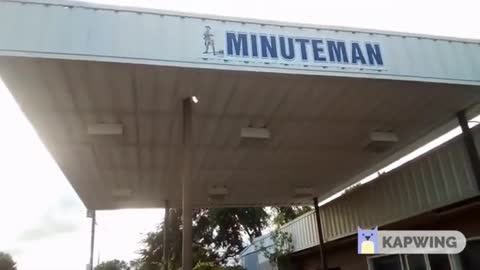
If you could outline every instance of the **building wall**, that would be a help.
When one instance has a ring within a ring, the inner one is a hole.
[[[366,259],[357,255],[356,242],[342,246],[346,239],[354,237],[358,226],[363,228],[380,227],[389,227],[396,224],[392,229],[459,229],[467,236],[480,235],[480,221],[472,220],[478,213],[471,212],[467,216],[459,214],[466,211],[457,209],[445,212],[446,207],[451,207],[467,200],[471,200],[480,196],[480,191],[472,171],[464,143],[460,136],[431,152],[379,177],[378,179],[354,189],[347,194],[321,207],[320,211],[323,233],[326,244],[331,247],[328,255],[331,267],[340,266],[346,270],[366,269]],[[313,270],[317,261],[318,250],[313,256],[306,256],[318,246],[318,233],[314,212],[310,212],[284,225],[281,229],[291,234],[296,255],[295,264],[296,269]],[[480,128],[475,128],[473,132],[477,145],[480,146]]]
[[[241,263],[246,269],[251,270],[258,270],[258,260],[257,253],[251,253],[241,257]]]
[[[334,251],[327,254],[329,268],[340,267],[341,270],[367,270],[367,266],[365,257],[357,254],[356,244],[352,240],[349,244],[337,249]],[[297,269],[314,270],[320,269],[320,263],[318,257],[318,252],[314,252],[303,258],[299,259],[303,261],[303,265],[298,265]]]
[[[332,241],[355,234],[358,226],[368,228],[389,224],[467,199],[480,195],[479,189],[470,166],[470,162],[461,135],[446,144],[425,155],[381,176],[373,181],[359,187],[320,208],[323,235],[326,242]],[[283,226],[282,230],[288,232],[292,235],[295,252],[307,249],[318,245],[318,232],[314,212],[310,212]],[[475,128],[473,132],[479,146],[480,128]]]
[[[462,232],[467,238],[480,237],[480,218],[476,218],[480,212],[480,199],[476,199],[469,203],[467,208],[462,209],[463,206],[451,209],[445,209],[442,211],[436,211],[418,216],[393,224],[385,226],[379,229],[400,230],[457,230]],[[340,267],[341,270],[368,270],[367,261],[367,256],[357,254],[357,237],[351,236],[345,239],[341,239],[327,244],[327,258],[329,268]],[[308,270],[318,270],[320,265],[318,248],[312,248],[307,251],[293,255],[296,265],[295,269]]]
[[[330,241],[356,233],[358,226],[365,228],[388,224],[421,214],[431,210],[476,196],[480,193],[475,178],[471,169],[469,160],[462,137],[458,137],[447,144],[442,146],[428,154],[410,162],[403,166],[383,175],[371,182],[361,186],[321,208],[322,227],[326,241]],[[480,133],[476,130],[477,138]]]

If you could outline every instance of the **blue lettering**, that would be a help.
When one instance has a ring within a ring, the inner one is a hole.
[[[280,45],[280,49],[282,57],[288,60],[291,60],[295,58],[294,43],[293,39],[291,38],[287,38],[288,42],[288,54],[286,49],[287,45],[285,39],[285,37],[280,37],[279,40]]]
[[[253,34],[249,37],[251,37],[251,42],[252,56],[254,57],[258,57],[257,39],[257,36]]]
[[[313,56],[315,61],[324,62],[326,61],[326,57],[324,55],[323,40],[312,40],[312,44]]]
[[[239,56],[248,57],[248,47],[247,34],[238,34],[238,38],[235,33],[227,32],[226,36],[227,50],[227,55],[231,56],[236,55],[234,56]]]
[[[353,42],[352,45],[352,62],[353,64],[357,64],[359,60],[362,64],[366,64],[366,61],[364,56],[363,55],[361,48],[359,44],[355,42]]]
[[[295,60],[310,61],[320,63],[330,62],[343,64],[383,66],[384,62],[380,46],[379,44],[340,40],[326,40],[322,38],[314,39],[296,37],[280,36],[265,34],[226,32],[226,56],[247,57],[258,57],[274,59],[282,58],[288,60]],[[311,43],[311,49],[307,48]],[[309,56],[314,57],[309,60]]]
[[[296,38],[295,41],[296,42],[300,44],[301,54],[302,60],[306,61],[307,60],[308,60],[306,45],[310,42],[310,40],[301,38]]]
[[[270,36],[270,37],[264,35],[260,35],[260,41],[262,57],[268,58],[269,57],[274,58],[278,58],[276,43],[276,40],[274,36]]]
[[[332,62],[344,63],[348,63],[348,58],[347,53],[346,46],[344,41],[327,41],[327,46],[329,54],[329,60]]]
[[[366,47],[366,49],[370,65],[383,65],[383,61],[379,44],[368,44],[367,42]]]

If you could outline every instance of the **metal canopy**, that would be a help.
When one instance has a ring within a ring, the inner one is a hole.
[[[309,204],[312,197],[324,197],[340,190],[357,178],[419,143],[422,136],[455,118],[454,114],[480,102],[480,45],[478,41],[410,34],[240,19],[52,0],[7,0],[0,3],[0,75],[88,209],[108,209],[132,207],[163,207],[167,199],[174,208],[182,205],[182,133],[181,100],[194,94],[201,101],[193,106],[193,177],[184,182],[191,182],[193,207]],[[366,148],[372,131],[392,132],[396,142],[380,154]],[[244,135],[260,134],[263,139],[241,138],[241,128],[267,128],[261,133],[249,130]]]
[[[297,188],[311,189],[316,197],[336,192],[349,178],[374,165],[454,117],[457,112],[480,101],[479,86],[455,85],[421,82],[248,72],[65,60],[12,57],[0,57],[0,75],[64,173],[89,209],[108,209],[130,207],[163,207],[166,199],[175,207],[181,206],[180,154],[181,144],[181,99],[195,94],[200,100],[193,108],[193,128],[194,148],[192,190],[194,207],[217,206],[252,206],[297,204],[310,203],[312,196],[300,197],[294,193]],[[384,153],[374,153],[365,149],[370,131],[394,131],[400,140]],[[124,135],[88,135],[87,130],[89,125],[101,123],[121,124]],[[240,132],[243,127],[267,127],[271,133],[270,139],[241,139]],[[210,196],[208,192],[215,188],[228,191],[225,196]]]

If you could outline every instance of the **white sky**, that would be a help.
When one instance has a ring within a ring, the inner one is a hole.
[[[90,220],[86,218],[84,206],[50,156],[4,86],[0,83],[0,121],[2,128],[0,135],[0,212],[2,216],[0,223],[0,250],[11,252],[22,270],[84,270],[89,257]],[[192,12],[317,24],[347,26],[463,37],[480,39],[480,30],[478,16],[480,5],[478,0],[437,1],[401,0],[396,1],[382,0],[352,0],[348,1],[300,0],[293,1],[255,0],[230,1],[222,0],[178,0],[174,1],[122,0],[102,0],[98,3],[136,6]],[[102,260],[117,258],[127,260],[133,259],[143,233],[153,230],[158,222],[162,221],[163,214],[162,210],[123,210],[98,213],[97,246],[96,258],[99,253]]]

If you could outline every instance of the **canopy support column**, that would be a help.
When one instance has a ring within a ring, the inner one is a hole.
[[[170,212],[169,201],[165,199],[165,210],[164,217],[163,236],[163,256],[164,270],[168,270],[169,256],[169,248],[168,241],[169,227],[170,223],[169,222],[169,216]]]
[[[183,100],[183,163],[182,196],[182,208],[183,232],[182,243],[182,270],[191,270],[193,262],[192,249],[192,244],[193,240],[192,235],[192,203],[191,199],[192,153],[192,101],[190,97]]]
[[[96,211],[94,210],[90,210],[91,212],[87,214],[91,217],[91,236],[90,251],[89,270],[93,270],[94,269],[93,264],[94,248],[95,238],[95,234],[96,216]]]
[[[462,134],[464,143],[470,160],[470,164],[475,177],[477,182],[477,186],[480,190],[480,159],[471,130],[468,125],[468,120],[466,116],[466,111],[460,111],[457,115],[458,121],[462,130]]]
[[[327,261],[325,253],[324,241],[321,223],[320,214],[318,203],[318,198],[314,196],[313,201],[315,210],[315,214],[318,232],[319,240],[320,261],[320,269],[323,270],[328,270]]]

